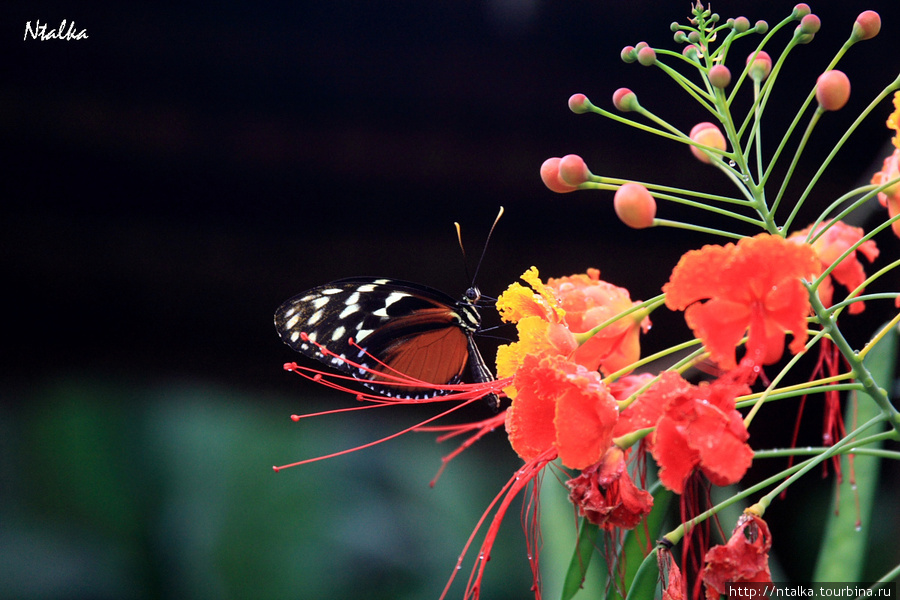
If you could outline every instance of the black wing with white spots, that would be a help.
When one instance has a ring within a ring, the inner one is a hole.
[[[493,379],[472,339],[473,334],[480,327],[480,316],[474,304],[478,298],[477,290],[471,289],[461,302],[431,287],[397,280],[359,277],[339,280],[304,292],[283,303],[275,312],[275,326],[282,340],[293,349],[369,383],[379,382],[372,388],[384,394],[423,397],[434,395],[435,391],[429,388],[390,386],[378,373],[402,374],[437,386],[467,381],[485,382]],[[321,354],[320,345],[336,356]],[[343,359],[362,365],[362,370]]]

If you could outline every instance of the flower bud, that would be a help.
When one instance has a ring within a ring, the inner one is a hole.
[[[648,47],[643,47],[638,52],[637,59],[640,64],[644,66],[650,66],[656,63],[656,53],[652,48]]]
[[[576,186],[589,180],[591,174],[583,159],[579,156],[574,154],[570,154],[561,158],[558,167],[559,178],[566,184],[570,186]]]
[[[795,18],[799,18],[801,19],[811,13],[810,7],[805,3],[801,3],[794,6],[792,14]]]
[[[620,56],[623,61],[627,63],[631,63],[635,62],[637,58],[637,54],[636,49],[632,46],[628,45],[623,48],[620,53]]]
[[[819,30],[821,23],[818,17],[812,14],[808,14],[802,18],[800,24],[794,29],[794,36],[798,43],[802,44],[806,44],[812,41],[816,32]]]
[[[851,38],[854,41],[866,40],[874,37],[879,33],[881,26],[881,21],[880,16],[876,11],[868,10],[863,12],[859,15],[854,23],[852,31]]]
[[[770,73],[772,68],[772,61],[770,56],[764,50],[757,53],[752,54],[747,57],[747,62],[750,66],[747,72],[754,81],[760,82],[766,79]]]
[[[721,89],[727,87],[731,80],[731,74],[729,69],[725,65],[719,64],[710,68],[708,76],[711,84],[715,87]]]
[[[724,135],[716,125],[710,122],[701,122],[694,126],[691,131],[689,136],[691,140],[697,143],[724,151],[726,148],[726,141]],[[703,163],[711,164],[713,159],[705,152],[701,149],[692,145],[690,149],[694,156]]]
[[[850,93],[850,83],[848,77],[842,72],[838,70],[830,70],[820,75],[817,80],[816,93],[816,98],[821,108],[827,111],[835,111],[841,109],[847,103]]]
[[[750,21],[745,17],[741,16],[734,19],[732,25],[735,31],[739,33],[742,33],[750,29]]]
[[[755,28],[756,33],[761,34],[765,34],[768,30],[768,26],[767,22],[763,20],[756,21]]]
[[[699,62],[699,58],[700,54],[698,47],[692,44],[685,47],[682,51],[682,53],[685,57],[694,62]]]
[[[652,226],[656,212],[656,201],[644,185],[633,183],[628,183],[621,186],[616,192],[614,198],[614,209],[620,220],[628,226],[637,229],[646,228]]]
[[[561,179],[559,171],[559,165],[562,158],[556,157],[545,160],[540,169],[541,178],[546,187],[555,192],[560,193],[565,193],[575,191],[578,187],[566,183]]]
[[[568,101],[568,107],[573,113],[582,114],[590,111],[592,104],[584,94],[576,93],[571,96]]]
[[[613,95],[613,104],[620,112],[628,112],[636,110],[639,108],[638,101],[635,94],[629,88],[618,88]]]
[[[818,16],[813,14],[808,14],[802,18],[799,27],[802,34],[814,34],[818,32],[821,26],[821,22]]]

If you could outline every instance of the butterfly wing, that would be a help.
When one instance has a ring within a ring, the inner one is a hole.
[[[436,385],[452,384],[462,380],[470,359],[470,337],[481,322],[474,307],[457,301],[442,292],[426,286],[391,279],[349,278],[314,288],[292,298],[281,305],[275,313],[275,326],[283,341],[294,350],[332,365],[337,369],[362,380],[381,381],[376,389],[394,395],[427,396],[436,393],[431,388],[395,386],[385,383],[378,373],[401,374]],[[320,344],[338,356],[324,356],[316,344]],[[347,359],[364,367],[360,369],[341,359]],[[351,338],[359,347],[351,346]]]

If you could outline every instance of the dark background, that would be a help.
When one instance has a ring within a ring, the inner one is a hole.
[[[281,364],[296,358],[275,335],[270,316],[281,301],[309,287],[350,275],[380,275],[417,281],[457,294],[469,284],[451,222],[460,221],[471,273],[498,206],[507,207],[477,277],[483,292],[495,296],[532,264],[548,277],[596,268],[640,299],[656,295],[680,253],[714,239],[666,230],[630,231],[616,220],[608,191],[555,195],[541,184],[537,171],[544,158],[578,152],[597,174],[731,193],[724,176],[696,162],[685,148],[593,115],[572,115],[565,102],[579,91],[608,109],[616,87],[631,87],[643,105],[683,130],[708,117],[659,70],[621,62],[618,50],[641,40],[678,51],[667,25],[687,17],[690,2],[554,2],[495,0],[480,2],[273,2],[260,5],[134,2],[100,8],[79,3],[5,3],[0,10],[0,131],[3,145],[0,273],[8,299],[0,398],[2,596],[23,598],[282,597],[437,597],[476,518],[518,463],[502,439],[487,441],[453,464],[435,491],[426,487],[447,448],[420,434],[344,458],[274,475],[268,467],[363,443],[415,422],[415,412],[368,413],[294,424],[286,417],[343,401],[281,371]],[[856,14],[871,7],[882,14],[883,34],[852,49],[839,67],[850,75],[854,90],[848,108],[824,119],[787,195],[797,195],[848,124],[897,73],[899,10],[895,0],[811,4],[824,25],[812,44],[795,49],[766,115],[765,141],[773,148],[818,75],[847,37]],[[869,179],[887,153],[886,100],[824,175],[797,225],[804,225],[830,201]],[[492,597],[523,597],[529,582],[515,514],[505,530],[514,548],[494,553]],[[789,2],[720,2],[714,10],[774,24],[792,10]],[[38,19],[54,28],[65,18],[90,35],[82,41],[23,41],[24,24]],[[685,335],[680,315],[658,315],[644,345],[652,352]],[[784,568],[795,580],[808,577],[816,535],[805,533]],[[870,309],[851,329],[859,345],[885,315]],[[713,224],[707,217],[662,204],[659,217]],[[735,74],[755,43],[746,40],[728,62]],[[882,235],[882,266],[897,254],[898,240]],[[784,31],[767,51],[776,55],[790,35]]]

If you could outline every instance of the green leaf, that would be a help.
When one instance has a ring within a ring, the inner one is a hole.
[[[565,576],[561,600],[571,600],[581,588],[592,556],[594,552],[599,530],[598,526],[583,518],[574,552],[569,567]]]
[[[829,581],[850,582],[859,581],[867,558],[866,549],[873,517],[872,512],[874,498],[877,490],[880,461],[878,457],[856,455],[853,463],[856,487],[855,491],[847,484],[850,474],[848,457],[844,455],[841,460],[845,481],[832,503],[832,509],[827,518],[824,537],[813,578],[815,582]],[[898,336],[896,330],[889,333],[868,353],[864,362],[879,387],[889,389],[897,368]],[[860,393],[857,412],[854,416],[854,403],[848,401],[845,417],[848,428],[853,421],[863,423],[879,415],[879,408],[869,395]],[[881,443],[868,446],[872,448],[879,448]]]

